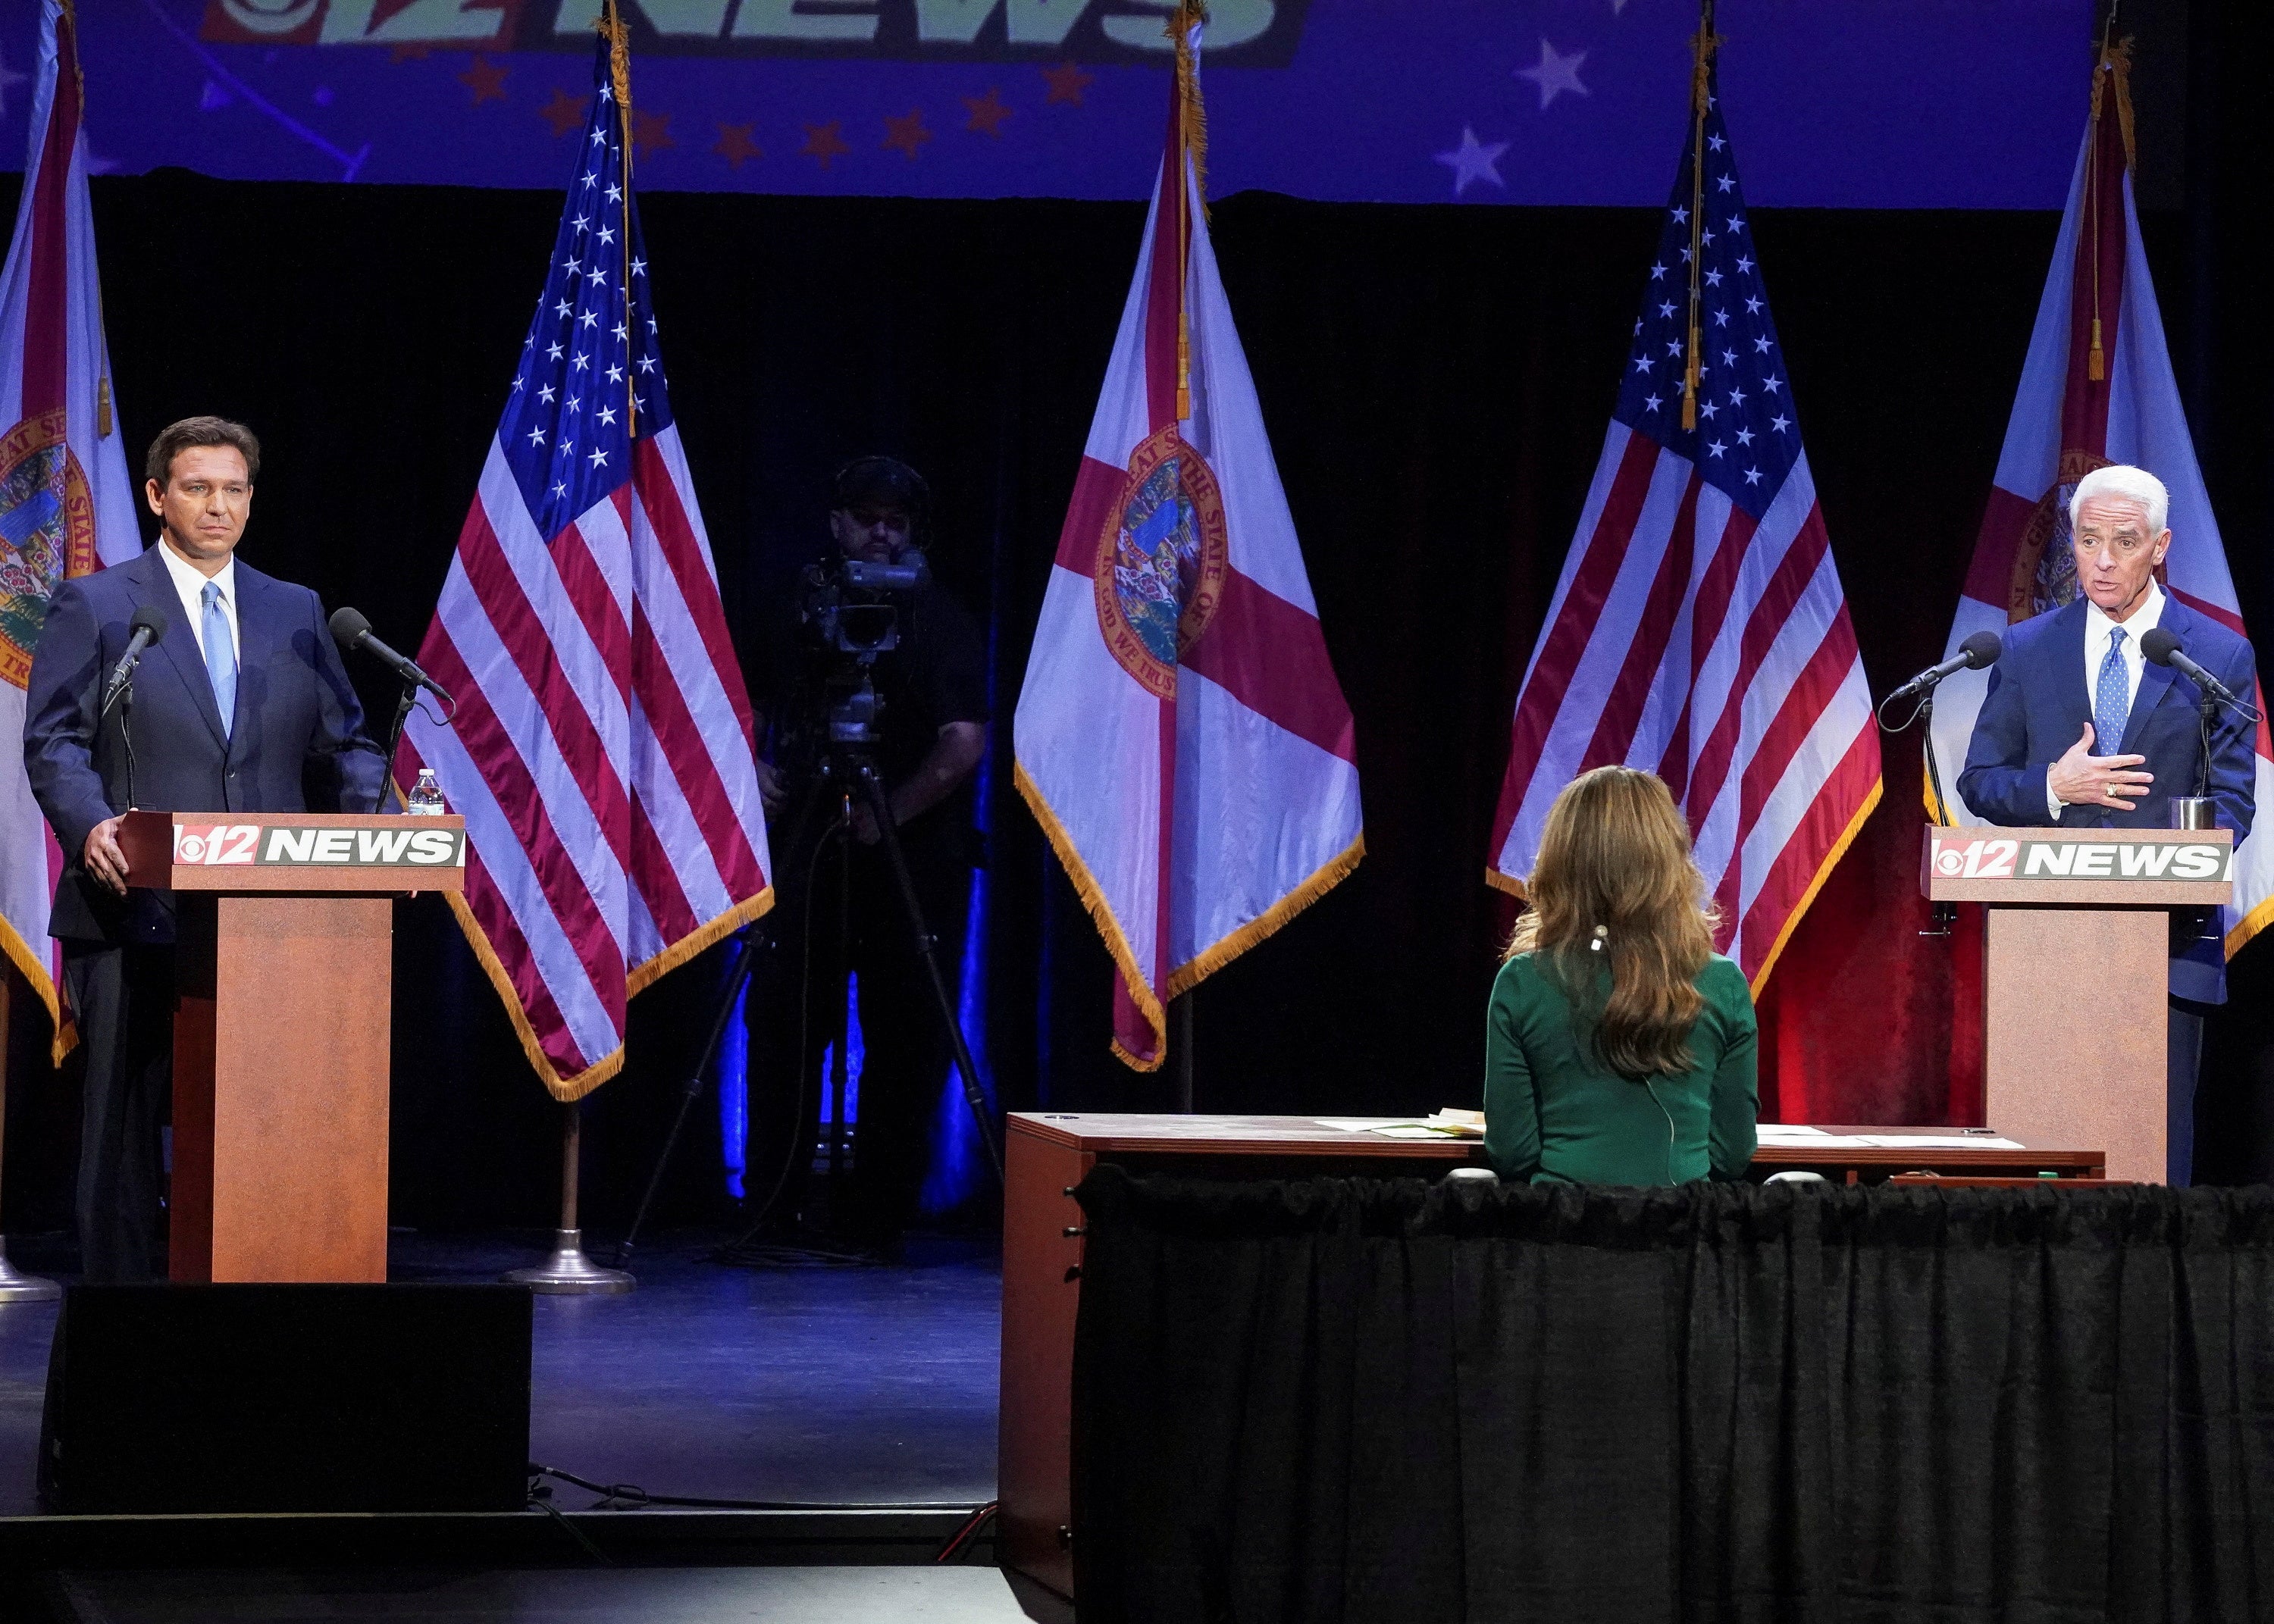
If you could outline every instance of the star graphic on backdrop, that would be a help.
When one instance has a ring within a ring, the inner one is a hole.
[[[1434,155],[1436,161],[1453,169],[1456,198],[1459,197],[1472,182],[1482,179],[1504,188],[1506,184],[1499,174],[1496,164],[1508,147],[1509,142],[1479,143],[1472,127],[1465,124],[1459,147]]]
[[[915,109],[901,117],[885,117],[887,133],[879,146],[901,151],[911,162],[918,157],[922,145],[933,138],[932,133],[923,126],[923,116],[921,109]]]
[[[963,97],[962,101],[970,116],[965,126],[968,131],[975,131],[999,138],[1002,124],[1011,116],[1013,109],[1000,101],[998,90],[991,86],[983,97]]]
[[[633,134],[636,157],[645,159],[652,151],[677,146],[668,129],[671,115],[646,109],[635,110],[632,117]]]
[[[829,169],[833,159],[849,153],[852,149],[841,138],[841,121],[832,121],[822,124],[804,125],[806,139],[800,150],[802,154],[812,156],[825,171]]]
[[[1544,36],[1540,42],[1540,59],[1533,68],[1515,70],[1515,76],[1534,81],[1540,91],[1540,107],[1544,109],[1550,106],[1558,95],[1567,91],[1585,97],[1590,94],[1577,75],[1588,53],[1583,49],[1567,56],[1558,54]]]
[[[751,139],[754,122],[734,126],[720,122],[718,125],[719,139],[712,150],[728,162],[731,167],[738,169],[742,162],[750,158],[763,158],[764,153]]]
[[[471,89],[472,103],[477,105],[488,100],[505,100],[504,82],[510,71],[508,67],[490,64],[481,56],[475,56],[467,71],[457,78]]]
[[[1075,63],[1070,61],[1055,66],[1045,66],[1039,69],[1049,86],[1047,100],[1048,104],[1066,103],[1075,105],[1082,105],[1084,88],[1094,81],[1095,76],[1084,71]]]
[[[557,139],[582,125],[585,112],[584,102],[565,89],[556,86],[549,102],[537,111],[552,128],[552,133]]]

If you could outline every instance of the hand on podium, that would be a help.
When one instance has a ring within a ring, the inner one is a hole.
[[[2094,756],[2090,753],[2095,739],[2094,726],[2088,721],[2077,743],[2048,768],[2047,788],[2064,805],[2097,805],[2127,811],[2154,781],[2152,773],[2134,770],[2146,759],[2141,755]]]
[[[89,832],[82,853],[84,869],[109,890],[123,897],[126,892],[127,862],[116,838],[123,818],[116,816],[96,824]]]

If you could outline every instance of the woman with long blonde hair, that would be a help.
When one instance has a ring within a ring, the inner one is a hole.
[[[1666,786],[1653,774],[1608,765],[1584,773],[1563,789],[1547,815],[1522,916],[1495,981],[1489,1007],[1485,1102],[1487,1157],[1504,1178],[1638,1185],[1742,1176],[1755,1150],[1757,1026],[1749,987],[1735,962],[1713,951],[1713,908],[1692,855],[1688,829]]]

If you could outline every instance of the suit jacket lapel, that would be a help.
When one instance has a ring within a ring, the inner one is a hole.
[[[136,579],[138,598],[168,615],[168,629],[155,649],[173,668],[212,733],[216,745],[225,749],[227,744],[209,679],[184,606],[163,560],[156,554],[163,541],[154,544],[137,562],[143,568]]]
[[[2145,663],[2140,687],[2133,700],[2121,747],[2122,753],[2141,753],[2135,748],[2150,713],[2169,694],[2175,673],[2172,666]],[[2160,625],[2185,643],[2184,609],[2167,592]]]
[[[2080,738],[2084,726],[2093,720],[2093,695],[2090,682],[2084,679],[2085,654],[2086,600],[2081,596],[2059,612],[2062,619],[2050,644],[2057,658],[2063,663],[2065,673],[2057,684],[2054,692],[2067,691],[2072,697],[2063,707],[2062,736],[2056,743],[2056,756]]]

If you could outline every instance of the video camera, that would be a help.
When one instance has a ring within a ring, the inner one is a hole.
[[[828,658],[824,682],[825,735],[831,747],[872,748],[878,741],[877,724],[884,707],[873,686],[873,667],[877,658],[900,644],[900,599],[915,591],[930,579],[929,565],[922,553],[910,548],[892,564],[879,564],[841,556],[807,567],[800,621]]]
[[[921,553],[909,549],[894,563],[879,564],[843,557],[807,567],[801,618],[827,649],[866,664],[899,644],[898,608],[892,598],[914,592],[930,578],[928,562]]]

